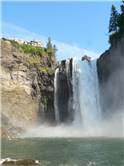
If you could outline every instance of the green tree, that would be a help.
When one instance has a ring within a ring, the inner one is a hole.
[[[57,48],[55,44],[53,46],[53,56],[55,56],[57,51]]]
[[[117,32],[118,26],[118,13],[114,5],[112,5],[111,11],[111,15],[109,25],[109,33]]]
[[[124,34],[124,1],[122,1],[121,8],[121,13],[119,15],[118,20],[119,32],[121,36]]]
[[[52,49],[53,49],[51,38],[49,36],[48,41],[46,46],[47,50],[48,53],[52,53]]]
[[[55,56],[57,50],[56,45],[52,45],[52,42],[50,37],[49,36],[48,41],[46,46],[47,52],[50,57]]]
[[[121,12],[119,14],[116,9],[112,4],[111,14],[109,26],[109,34],[110,32],[109,41],[111,45],[112,45],[122,38],[123,36],[124,38],[124,0],[122,0],[120,8],[121,8]]]
[[[121,11],[123,14],[124,12],[124,0],[122,0]]]

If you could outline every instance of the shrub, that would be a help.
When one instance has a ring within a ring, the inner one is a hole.
[[[42,56],[45,51],[44,52],[44,48],[34,46],[26,44],[22,44],[21,47],[25,54],[26,53],[30,53],[35,55],[39,55]]]

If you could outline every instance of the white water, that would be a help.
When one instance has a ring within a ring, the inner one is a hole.
[[[96,60],[93,60],[89,62],[86,60],[82,61],[75,59],[73,59],[73,72],[72,76],[73,92],[73,102],[74,116],[74,120],[70,125],[64,124],[60,124],[59,111],[58,104],[57,106],[58,100],[57,96],[58,88],[58,83],[57,85],[58,79],[59,69],[56,69],[54,82],[55,94],[54,106],[55,108],[55,118],[57,122],[56,126],[43,125],[37,126],[28,131],[25,135],[22,136],[27,137],[88,137],[93,136],[97,137],[98,136],[123,137],[123,124],[122,115],[118,113],[117,115],[113,115],[110,120],[102,121],[101,116],[99,97],[99,91],[98,78],[97,73]],[[66,66],[66,72],[68,75],[69,68],[69,64],[67,61]],[[73,104],[70,102],[69,100],[69,104]]]
[[[75,59],[73,61],[73,95],[74,93],[73,100],[73,105],[75,112],[74,120],[74,124],[77,125],[81,126],[85,129],[87,129],[91,127],[92,125],[96,125],[99,123],[100,119],[100,114],[99,95],[99,90],[98,81],[96,64],[96,60],[88,61],[86,60],[82,61]]]
[[[59,69],[58,67],[55,71],[54,84],[54,92],[55,90],[54,95],[54,105],[55,115],[55,119],[58,124],[60,120],[59,114],[59,110],[57,102],[58,104],[57,90],[58,92],[58,79]]]

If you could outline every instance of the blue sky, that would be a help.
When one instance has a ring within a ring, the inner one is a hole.
[[[118,9],[121,2],[108,2],[104,1],[100,2],[98,1],[94,2],[90,1],[84,2],[42,2],[38,1],[30,2],[10,2],[6,2],[2,2],[2,32],[4,36],[14,37],[21,38],[31,38],[29,39],[37,38],[45,41],[50,35],[60,50],[58,52],[58,59],[62,59],[70,56],[74,56],[76,53],[78,57],[81,54],[86,54],[84,53],[95,55],[93,56],[100,54],[108,48],[108,26],[109,22],[111,5],[114,4]]]

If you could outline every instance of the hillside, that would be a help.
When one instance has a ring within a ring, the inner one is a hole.
[[[13,136],[19,134],[32,126],[36,125],[40,121],[44,118],[50,122],[52,122],[54,118],[53,104],[54,88],[53,84],[54,78],[54,72],[56,61],[55,56],[51,54],[47,48],[43,47],[38,47],[19,43],[13,40],[1,39],[1,66],[0,70],[1,72],[0,76],[1,80],[0,85],[2,91],[1,94],[1,98],[2,108],[1,112],[2,120],[2,136]]]

